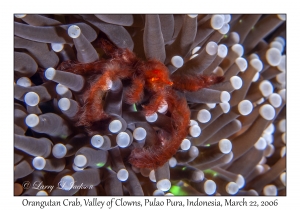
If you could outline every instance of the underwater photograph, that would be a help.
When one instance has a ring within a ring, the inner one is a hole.
[[[286,196],[286,23],[288,15],[284,14],[216,14],[13,14],[14,28],[14,85],[14,131],[13,144],[14,196],[162,196],[166,195],[183,196]]]

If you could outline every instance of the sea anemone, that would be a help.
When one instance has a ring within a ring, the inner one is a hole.
[[[105,14],[89,15],[27,15],[15,14],[14,22],[14,195],[21,195],[238,195],[286,195],[286,70],[286,23],[284,14],[233,14],[208,14],[188,15],[184,14],[110,15]],[[33,187],[24,190],[24,182],[41,183],[45,186],[55,186],[56,189]]]

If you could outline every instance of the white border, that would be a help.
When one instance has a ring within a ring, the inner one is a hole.
[[[297,118],[299,115],[298,109],[299,101],[297,100],[299,96],[299,91],[295,84],[299,84],[299,65],[295,62],[299,61],[299,54],[296,49],[299,47],[298,16],[298,6],[291,1],[265,0],[257,0],[245,1],[235,0],[227,1],[223,0],[203,1],[196,0],[188,1],[177,1],[179,0],[167,1],[158,0],[144,1],[139,0],[131,1],[112,0],[110,1],[71,1],[53,0],[48,2],[38,1],[24,1],[17,0],[13,1],[5,1],[1,3],[2,21],[1,20],[2,27],[1,34],[2,44],[1,54],[2,74],[1,93],[3,94],[1,102],[1,129],[2,133],[1,144],[1,166],[2,164],[1,176],[0,205],[3,209],[22,208],[21,200],[25,197],[14,197],[13,193],[13,87],[12,83],[13,79],[13,13],[70,13],[74,14],[79,13],[238,13],[287,13],[287,50],[288,54],[287,59],[287,98],[288,102],[287,117],[287,124],[288,128],[287,133],[288,144],[287,149],[288,166],[287,173],[287,197],[278,197],[279,201],[279,205],[277,209],[285,207],[299,207],[299,198],[298,194],[299,184],[297,175],[300,171],[298,158],[299,150],[299,138],[296,132],[299,128]],[[275,199],[275,197],[249,197],[257,201]],[[126,200],[139,200],[143,201],[144,197],[136,197],[132,198],[126,198]],[[107,200],[111,199],[111,197],[98,197],[98,199]],[[53,197],[53,199],[62,201],[64,197]],[[38,200],[38,198],[32,197],[27,198],[31,200]],[[30,207],[26,209],[41,209],[38,207]],[[181,197],[175,199],[184,200],[188,197]],[[55,207],[55,209],[64,209],[67,207]],[[132,209],[132,207],[122,207],[125,209]],[[223,209],[230,209],[233,207],[223,207]],[[220,209],[213,207],[209,207],[209,209]],[[224,197],[217,197],[223,201]],[[69,197],[69,199],[75,199],[75,197]],[[100,209],[98,206],[92,209]],[[178,210],[179,207],[172,207]],[[206,197],[200,197],[202,200]],[[77,207],[68,207],[72,209]]]

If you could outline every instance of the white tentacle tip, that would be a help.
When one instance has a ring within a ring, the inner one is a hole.
[[[281,20],[285,21],[286,19],[286,14],[278,14],[277,17]]]
[[[163,180],[158,181],[156,185],[158,189],[164,191],[168,191],[171,187],[171,183],[169,179],[161,179]]]
[[[221,103],[225,103],[229,101],[231,97],[230,93],[226,91],[222,91],[220,97]]]
[[[45,73],[45,77],[49,80],[53,80],[56,74],[56,70],[54,68],[50,67],[51,68],[46,69],[44,75]]]
[[[276,93],[272,93],[269,97],[269,101],[272,106],[276,108],[280,107],[280,106],[282,103],[282,99],[280,95]]]
[[[59,143],[55,145],[54,145],[52,149],[52,152],[53,156],[59,159],[59,158],[63,158],[66,154],[67,153],[67,149],[66,146],[60,143]]]
[[[275,110],[270,104],[266,104],[262,106],[259,110],[260,115],[265,119],[267,120],[271,120],[274,119],[276,112],[275,114]]]
[[[236,65],[238,66],[240,71],[243,72],[248,68],[248,64],[245,58],[239,57],[235,60]]]
[[[225,58],[226,57],[228,53],[228,49],[226,45],[222,44],[218,45],[218,56],[222,58]]]
[[[172,65],[176,67],[177,68],[183,67],[182,66],[184,62],[182,57],[180,56],[173,56],[171,60]]]
[[[64,46],[63,44],[59,43],[51,43],[51,47],[54,52],[59,52],[63,50]]]
[[[121,181],[123,182],[127,180],[129,176],[129,174],[127,170],[125,169],[120,169],[117,174],[117,178]]]
[[[207,123],[211,118],[211,114],[208,110],[204,109],[203,109],[199,111],[197,115],[197,120],[201,123]]]
[[[224,113],[228,113],[230,110],[230,104],[227,102],[223,103],[221,103],[219,104],[223,112]]]
[[[14,16],[17,18],[23,18],[27,15],[25,14],[15,14]]]
[[[39,117],[35,114],[30,114],[26,117],[25,122],[28,127],[34,127],[38,125],[39,123]]]
[[[259,85],[259,88],[261,92],[261,94],[265,97],[267,97],[272,94],[274,90],[273,86],[271,82],[267,80],[262,81]]]
[[[213,195],[211,194],[215,193],[217,187],[215,182],[212,180],[207,180],[206,182],[205,180],[204,186],[204,190],[207,195]]]
[[[237,76],[233,76],[230,78],[230,82],[232,86],[235,90],[237,90],[241,88],[243,84],[243,82],[241,78]]]
[[[148,122],[155,122],[158,118],[158,114],[155,112],[154,114],[147,116],[145,116],[145,117]]]
[[[259,139],[254,145],[257,150],[265,150],[265,149],[267,145],[267,140],[266,142],[265,138],[261,137]]]
[[[84,167],[87,163],[87,158],[83,155],[77,155],[74,159],[74,164],[79,167]]]
[[[38,105],[38,104],[40,100],[39,95],[37,93],[33,92],[28,92],[24,97],[24,99],[25,103],[29,106],[34,106]]]
[[[129,141],[131,140],[129,134],[125,132],[121,132],[117,135],[116,140],[116,141],[119,147],[124,148],[130,145],[131,142]]]
[[[224,24],[224,16],[220,15],[213,15],[211,19],[211,27],[216,30],[217,30],[221,29]]]
[[[44,168],[46,164],[46,160],[42,157],[35,157],[32,162],[33,167],[38,170],[42,170]]]
[[[237,193],[239,189],[239,186],[234,182],[229,182],[226,186],[226,190],[228,194],[233,195]]]
[[[231,48],[238,56],[239,57],[243,56],[244,52],[244,49],[242,45],[240,44],[234,44]]]
[[[276,48],[269,48],[271,49],[267,50],[266,54],[266,58],[269,64],[269,65],[274,66],[278,66],[280,64],[282,55],[281,54],[280,50],[279,50]]]
[[[218,145],[220,150],[223,154],[227,154],[231,152],[232,148],[232,144],[230,140],[226,139],[223,139],[219,141]]]
[[[227,23],[223,23],[225,24],[221,27],[222,28],[218,30],[219,32],[220,33],[224,35],[225,34],[227,34],[230,29],[230,25]]]
[[[110,132],[114,133],[118,133],[122,128],[122,124],[120,120],[112,120],[114,121],[110,122],[109,127]]]
[[[216,54],[218,51],[218,46],[216,42],[210,41],[212,42],[209,42],[206,46],[206,50],[207,54],[211,55],[211,56]]]
[[[104,140],[103,136],[99,135],[94,135],[91,139],[91,143],[93,147],[98,148],[99,148],[103,145],[104,141]]]
[[[61,98],[58,102],[58,106],[62,111],[66,111],[70,109],[71,103],[69,99],[67,98]]]
[[[199,15],[197,14],[189,14],[188,17],[193,18],[195,18]]]
[[[184,139],[181,144],[180,147],[182,150],[189,150],[191,146],[191,144],[190,140],[186,139]]]
[[[133,132],[133,137],[137,140],[139,141],[145,139],[146,135],[147,135],[147,131],[142,127],[140,127],[136,128]]]
[[[24,87],[30,87],[32,85],[31,80],[27,77],[22,77],[17,80],[17,85]]]
[[[76,25],[71,25],[68,29],[68,35],[72,38],[77,38],[79,37],[81,33],[81,29]]]
[[[201,133],[201,128],[197,125],[192,125],[194,126],[190,126],[189,130],[189,134],[193,137],[198,137]]]
[[[248,100],[245,100],[241,101],[238,105],[238,109],[240,114],[245,116],[250,114],[252,112],[253,108],[253,104]]]
[[[57,94],[62,95],[68,92],[69,90],[67,87],[61,84],[57,84],[56,89]]]
[[[70,175],[65,175],[67,176],[62,177],[59,183],[59,185],[62,190],[69,191],[71,189],[72,189],[73,186],[75,182],[74,178]]]

